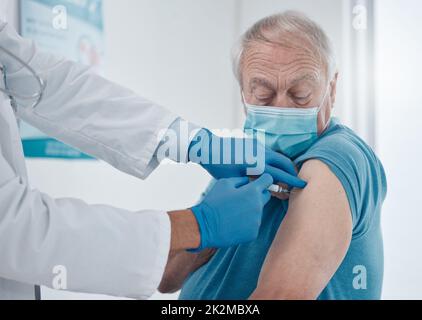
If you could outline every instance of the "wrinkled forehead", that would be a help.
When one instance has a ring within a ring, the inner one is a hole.
[[[326,67],[316,53],[305,46],[290,46],[275,44],[264,42],[255,42],[245,49],[241,63],[241,70],[242,82],[244,86],[259,85],[263,85],[267,86],[271,83],[273,87],[276,83],[280,86],[293,86],[300,82],[323,83],[326,77]]]

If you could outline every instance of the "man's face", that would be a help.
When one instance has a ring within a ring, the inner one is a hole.
[[[246,102],[253,105],[262,106],[302,108],[307,108],[318,107],[323,103],[318,118],[318,131],[320,135],[327,127],[335,100],[336,90],[337,75],[329,82],[327,78],[325,66],[310,52],[304,49],[290,48],[264,43],[257,43],[246,51],[242,64],[242,86]],[[326,99],[322,101],[326,93]]]

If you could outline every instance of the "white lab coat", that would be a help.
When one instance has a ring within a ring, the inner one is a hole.
[[[77,199],[53,199],[37,190],[31,189],[27,176],[20,138],[14,112],[5,96],[0,93],[0,299],[34,299],[34,285],[53,286],[55,266],[64,266],[67,271],[67,282],[68,290],[80,292],[104,294],[145,299],[151,296],[159,285],[168,257],[170,245],[170,223],[168,215],[164,212],[146,210],[135,213],[105,205],[89,205]],[[174,123],[177,117],[165,109],[150,102],[92,73],[89,68],[37,51],[32,42],[19,37],[12,27],[0,21],[0,44],[29,63],[48,83],[44,98],[35,110],[19,108],[17,117],[42,130],[47,134],[109,163],[120,170],[145,179],[158,164],[154,157],[159,142],[157,138],[158,132]],[[26,85],[22,70],[12,68],[17,64],[0,53],[0,62],[9,66],[10,80],[16,79]]]

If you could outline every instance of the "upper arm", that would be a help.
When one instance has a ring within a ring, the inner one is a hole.
[[[288,212],[279,229],[262,269],[257,289],[251,298],[292,299],[316,299],[325,287],[340,265],[345,256],[352,238],[352,216],[345,190],[338,179],[323,162],[316,160],[310,160],[304,164],[300,173],[300,177],[309,183],[304,190],[294,190],[290,198]]]

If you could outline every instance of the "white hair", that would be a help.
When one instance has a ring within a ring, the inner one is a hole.
[[[322,28],[316,23],[303,14],[295,11],[286,11],[281,13],[276,14],[263,18],[256,23],[242,35],[237,45],[233,50],[232,56],[234,73],[238,81],[242,86],[242,61],[248,49],[261,42],[275,44],[289,48],[300,48],[312,53],[321,63],[326,69],[326,74],[329,80],[332,78],[337,70],[336,59],[334,49],[331,41]]]

